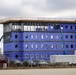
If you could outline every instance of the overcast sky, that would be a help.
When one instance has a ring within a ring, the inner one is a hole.
[[[20,16],[25,17],[29,17],[27,16],[32,17],[48,17],[52,18],[50,17],[55,18],[76,18],[76,0],[0,0],[0,16],[1,18],[6,17],[18,16],[22,17]]]
[[[42,17],[57,18],[76,18],[76,0],[0,0],[0,19],[8,17]],[[2,34],[2,26],[0,26],[0,37]]]

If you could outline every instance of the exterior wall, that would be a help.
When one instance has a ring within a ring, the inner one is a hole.
[[[39,59],[50,60],[50,55],[57,55],[61,54],[63,55],[64,50],[61,37],[60,30],[61,29],[53,29],[55,28],[51,29],[48,25],[48,30],[46,31],[23,31],[11,32],[11,35],[10,42],[6,43],[4,43],[4,52],[6,56],[8,54],[10,59],[16,59],[15,55],[18,55],[18,59],[22,60],[27,59],[27,60],[32,59]],[[63,38],[65,43],[66,53],[67,54],[74,54],[74,50],[76,50],[76,24],[59,24],[63,27],[62,32]]]

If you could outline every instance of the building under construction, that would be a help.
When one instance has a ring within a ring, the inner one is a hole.
[[[20,18],[18,19],[14,18],[16,19],[11,19],[1,20],[0,23],[3,24],[3,29],[4,45],[4,54],[6,57],[7,55],[9,59],[17,59],[21,60],[38,59],[50,60],[50,55],[62,55],[64,54],[69,55],[73,55],[75,50],[76,50],[76,21],[74,20],[70,20],[54,19],[56,20],[50,19],[26,19],[28,18],[20,19]]]

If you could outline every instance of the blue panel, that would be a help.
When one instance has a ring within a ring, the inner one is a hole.
[[[18,55],[18,59],[21,60],[26,60],[24,59],[28,60],[32,58],[30,57],[32,53],[34,56],[32,59],[40,59],[49,60],[50,58],[50,55],[59,55],[59,54],[63,55],[64,48],[62,48],[62,41],[60,33],[60,29],[55,29],[54,26],[52,30],[50,25],[48,25],[48,29],[44,32],[45,31],[41,31],[43,30],[39,28],[35,30],[37,31],[33,32],[35,31],[31,32],[32,31],[28,32],[29,31],[23,32],[11,32],[12,36],[11,34],[12,37],[10,38],[10,42],[6,43],[4,43],[4,54],[7,55],[7,54],[9,55],[9,59],[16,59],[15,55]],[[66,49],[66,54],[74,54],[74,50],[76,50],[76,30],[75,28],[76,24],[66,24],[62,23],[64,24],[59,24],[63,27],[62,32],[63,38],[65,42],[65,48],[68,44],[68,47]],[[42,53],[44,56],[44,58],[41,58]],[[26,54],[28,54],[28,58],[25,57]],[[39,57],[37,58],[36,57],[37,53]],[[47,53],[49,56],[49,57],[46,57]],[[14,36],[17,35],[17,38]],[[30,36],[33,35],[33,37]]]

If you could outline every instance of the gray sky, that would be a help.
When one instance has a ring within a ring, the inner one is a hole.
[[[20,16],[25,17],[29,17],[27,16],[32,17],[43,17],[58,18],[76,18],[76,13],[75,15],[76,11],[76,0],[0,0],[0,16],[1,18],[6,17],[10,17],[17,16],[22,17]]]
[[[41,17],[56,18],[76,18],[76,0],[0,0],[0,19],[8,17]],[[2,34],[2,26],[0,26],[0,37]],[[2,44],[1,42],[0,44]]]

